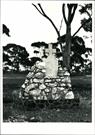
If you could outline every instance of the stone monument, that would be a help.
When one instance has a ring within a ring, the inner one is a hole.
[[[57,77],[58,67],[58,61],[55,56],[56,51],[57,50],[52,48],[52,44],[49,44],[49,46],[47,50],[46,48],[46,53],[48,53],[49,54],[47,59],[46,62],[46,68],[45,66],[46,70],[46,77],[49,78],[56,78]]]
[[[58,65],[58,61],[55,56],[56,51],[57,50],[53,49],[52,44],[49,44],[48,50],[47,48],[46,51],[49,54],[46,60],[44,65],[43,62],[36,62],[36,64],[35,65],[31,67],[31,70],[26,77],[25,81],[21,87],[20,91],[19,98],[30,100],[51,100],[68,99],[74,99],[74,95],[72,91],[70,76],[70,75],[66,68],[62,69],[63,68]]]

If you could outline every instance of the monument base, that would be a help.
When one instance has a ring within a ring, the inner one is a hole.
[[[24,83],[21,88],[20,95],[19,93],[19,98],[25,99],[28,100],[57,100],[70,99],[74,99],[74,95],[72,91],[71,84],[70,76],[68,72],[65,70],[59,69],[58,72],[58,76],[55,78],[47,78],[45,73],[46,71],[44,67],[40,66],[34,66],[26,77],[26,79]]]

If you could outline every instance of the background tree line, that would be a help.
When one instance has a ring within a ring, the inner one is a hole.
[[[88,17],[81,20],[81,25],[73,35],[71,35],[71,28],[72,30],[71,24],[74,18],[74,16],[78,6],[77,4],[67,4],[68,14],[66,17],[66,4],[63,4],[62,6],[62,10],[63,18],[65,22],[66,26],[66,34],[64,35],[60,35],[60,32],[51,18],[46,14],[41,5],[42,4],[34,5],[33,3],[33,5],[41,15],[48,19],[54,28],[57,34],[58,38],[56,43],[52,43],[55,45],[56,51],[56,56],[63,67],[66,66],[71,73],[86,73],[91,74],[92,64],[91,60],[89,58],[92,54],[92,49],[86,47],[83,37],[79,36],[77,36],[77,34],[82,28],[87,32],[92,32],[92,4],[79,5],[80,7],[80,8],[79,12],[82,14],[86,14],[87,16]],[[7,44],[7,45],[3,47],[3,60],[4,66],[3,70],[6,71],[10,70],[9,69],[9,65],[11,67],[10,71],[15,71],[19,72],[20,70],[20,65],[22,65],[25,69],[26,70],[30,70],[31,66],[35,65],[34,64],[37,60],[41,60],[40,58],[36,56],[36,57],[29,58],[29,54],[26,50],[26,48],[19,45],[13,44]],[[33,47],[39,47],[37,48],[45,47],[43,48],[47,47],[47,43],[43,42],[37,42],[30,45]],[[8,36],[10,36],[9,32],[10,32],[6,25],[3,24],[3,33],[4,33]],[[43,57],[47,58],[45,51],[45,49],[43,49]],[[34,53],[37,54],[40,52],[34,49]],[[59,50],[58,45],[60,45],[60,49]],[[83,58],[82,56],[84,55],[85,57]],[[65,47],[64,45],[65,43]],[[61,61],[60,59],[61,57]]]
[[[41,61],[42,59],[37,56],[29,58],[29,54],[26,49],[26,48],[19,45],[13,44],[7,44],[7,45],[3,47],[3,69],[4,71],[21,72],[22,70],[21,71],[22,67],[21,69],[22,65],[25,71],[29,70],[27,71],[29,71],[31,67],[32,66],[34,65],[36,61]],[[72,50],[72,54],[73,54],[71,57],[71,70],[70,68],[71,73],[86,73],[91,74],[92,64],[91,60],[89,59],[89,55],[91,55],[92,49],[90,48],[86,48],[83,40],[81,39],[83,38],[80,38],[80,42],[77,43],[77,36],[72,43],[77,45],[75,46],[73,45],[71,49]],[[45,46],[49,45],[44,42],[34,42],[36,43],[32,43],[31,46],[40,48],[41,47],[43,46],[47,47]],[[56,56],[59,62],[62,63],[62,60],[59,59],[62,57],[62,53],[61,53],[59,48],[56,48]],[[47,56],[44,49],[43,50],[43,54],[42,58],[47,58]],[[39,51],[35,49],[34,52],[35,54],[39,53]],[[82,58],[81,55],[84,54],[85,56],[85,58]],[[56,45],[57,45],[57,43],[53,43]],[[83,44],[83,46],[79,45],[82,44]]]

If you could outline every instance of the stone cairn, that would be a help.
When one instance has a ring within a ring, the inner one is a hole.
[[[74,99],[74,95],[72,91],[71,84],[70,75],[68,71],[67,72],[66,68],[62,69],[59,65],[58,69],[57,76],[56,78],[47,78],[46,75],[46,71],[45,67],[40,65],[41,66],[36,66],[36,64],[33,66],[32,66],[31,70],[26,77],[25,81],[21,87],[20,91],[19,98],[27,100],[52,100],[69,99]]]

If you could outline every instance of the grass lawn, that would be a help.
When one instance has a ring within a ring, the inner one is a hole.
[[[18,105],[18,103],[8,102],[7,104],[7,102],[3,104],[3,118],[4,122],[22,122],[26,121],[31,122],[91,122],[91,101],[91,89],[92,91],[91,84],[91,76],[74,76],[76,77],[71,77],[72,83],[72,87],[75,94],[76,95],[78,94],[80,98],[80,103],[78,107],[66,108],[65,109],[59,108],[47,109],[49,108],[38,109],[40,108],[28,109],[24,109],[22,105]],[[26,74],[4,74],[3,79],[3,96],[4,96],[10,99],[12,98],[12,92],[15,90],[19,91],[20,87],[23,83],[25,79]]]

